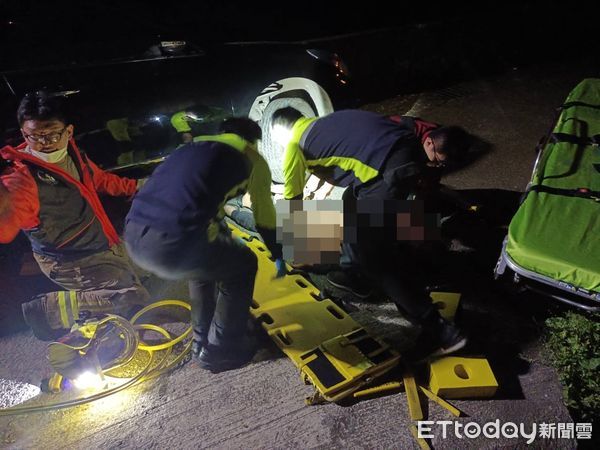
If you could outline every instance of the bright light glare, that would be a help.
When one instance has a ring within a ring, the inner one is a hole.
[[[271,132],[271,136],[273,140],[282,146],[286,147],[291,139],[292,135],[292,130],[284,125],[277,124],[272,127]]]
[[[77,389],[99,388],[105,388],[106,382],[100,374],[89,372],[84,372],[75,379],[73,383]]]

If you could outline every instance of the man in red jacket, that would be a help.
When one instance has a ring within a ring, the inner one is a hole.
[[[61,98],[41,91],[24,96],[17,111],[17,117],[25,142],[15,148],[6,146],[0,150],[0,156],[11,163],[0,175],[0,243],[7,243],[13,240],[19,230],[23,230],[31,242],[34,257],[43,273],[64,290],[42,294],[22,306],[25,320],[39,339],[50,340],[66,332],[80,316],[92,316],[104,313],[128,314],[138,305],[146,304],[150,295],[141,284],[120,244],[119,237],[101,205],[98,194],[133,196],[137,189],[138,181],[117,176],[103,171],[79,150],[73,138],[74,127],[65,115]]]

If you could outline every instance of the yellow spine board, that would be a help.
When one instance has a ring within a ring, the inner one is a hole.
[[[461,411],[457,408],[452,405],[448,402],[434,394],[430,391],[419,385],[419,389],[430,399],[439,405],[447,410],[456,417],[461,417]]]
[[[440,397],[453,399],[464,398],[473,398],[477,397],[481,398],[494,396],[498,387],[498,383],[488,362],[485,358],[474,358],[447,356],[438,359],[430,363],[430,370],[429,389],[435,394]]]
[[[422,420],[424,416],[421,406],[418,389],[413,375],[410,373],[404,374],[404,383],[405,389],[411,420],[415,421]]]
[[[329,299],[321,299],[319,290],[302,276],[295,274],[275,280],[275,266],[264,243],[230,225],[233,235],[241,239],[256,254],[259,267],[256,279],[251,312],[280,349],[285,353],[300,370],[302,379],[312,384],[326,401],[338,401],[350,395],[397,365],[401,356],[381,340],[370,335],[342,309]]]
[[[385,383],[381,385],[369,388],[354,392],[353,397],[356,398],[360,398],[385,392],[393,390],[400,389],[404,386],[402,381],[396,381],[392,382]]]
[[[459,307],[459,303],[461,298],[461,293],[445,292],[431,292],[430,296],[434,304],[438,307],[440,315],[447,320],[454,321],[455,316]]]

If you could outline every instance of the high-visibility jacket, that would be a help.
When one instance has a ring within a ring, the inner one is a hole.
[[[9,187],[16,177],[21,177],[19,188],[11,190],[9,201],[12,205],[9,211],[0,217],[0,227],[17,227],[23,230],[30,240],[34,252],[45,255],[58,257],[79,258],[104,250],[119,242],[119,237],[108,217],[97,195],[103,193],[115,196],[122,195],[133,196],[137,187],[136,180],[120,177],[102,170],[79,150],[74,140],[70,140],[68,148],[68,157],[72,158],[79,174],[78,180],[55,164],[48,163],[23,151],[25,143],[15,148],[6,146],[0,150],[1,157],[12,162],[12,166],[0,176],[3,185]],[[0,241],[6,242],[12,240],[11,236],[7,239],[0,236]]]

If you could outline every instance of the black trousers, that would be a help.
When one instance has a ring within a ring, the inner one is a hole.
[[[163,278],[170,279],[188,279],[192,309],[192,322],[195,338],[222,348],[234,348],[245,333],[258,265],[255,254],[241,242],[233,237],[227,229],[223,226],[215,239],[209,242],[206,233],[202,232],[180,235],[172,235],[132,222],[127,222],[125,230],[126,247],[133,261],[141,267]]]

